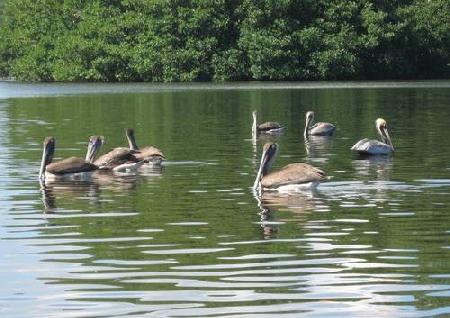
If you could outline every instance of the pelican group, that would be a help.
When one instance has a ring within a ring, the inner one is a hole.
[[[53,158],[56,145],[55,137],[45,137],[43,144],[43,150],[39,174],[40,183],[45,185],[46,180],[59,179],[72,179],[83,180],[95,170],[107,170],[115,172],[126,172],[135,171],[144,164],[160,165],[165,159],[163,152],[159,149],[153,146],[138,147],[135,139],[134,130],[129,128],[124,131],[128,142],[128,147],[115,147],[95,160],[96,156],[104,142],[104,138],[100,136],[90,136],[87,151],[85,158],[77,157],[70,157],[53,163]],[[260,193],[267,191],[290,192],[316,188],[319,183],[328,179],[324,171],[305,163],[291,163],[276,171],[269,172],[278,152],[278,144],[271,142],[264,144],[259,168],[252,188]],[[379,118],[375,122],[377,131],[380,136],[381,140],[362,139],[352,146],[350,150],[367,155],[386,155],[394,152],[394,148],[388,132],[386,120]],[[312,125],[314,118],[314,112],[308,110],[306,118],[304,137],[313,136],[331,136],[336,128],[332,123],[320,122]],[[269,134],[282,131],[283,127],[275,122],[268,122],[258,125],[257,122],[256,111],[252,111],[253,119],[252,132],[254,136],[260,132]]]
[[[96,154],[102,145],[102,137],[96,136],[91,136],[88,145],[88,149],[85,158],[77,157],[71,157],[59,161],[53,162],[53,158],[56,145],[56,141],[54,137],[45,137],[43,144],[43,151],[39,174],[39,178],[41,185],[45,185],[46,180],[69,179],[85,179],[89,177],[92,172],[98,169],[98,166],[92,163]]]

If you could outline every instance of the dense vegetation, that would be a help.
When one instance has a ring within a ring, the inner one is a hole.
[[[69,81],[196,81],[219,80],[300,80],[450,78],[450,0],[234,0],[89,0],[6,0],[1,19],[0,40],[0,76],[11,77],[22,80]]]

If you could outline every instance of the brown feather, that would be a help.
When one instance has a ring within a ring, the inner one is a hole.
[[[85,161],[85,159],[77,157],[71,157],[55,162],[51,163],[46,166],[46,171],[56,175],[61,175],[70,173],[85,172],[93,171],[98,169],[97,165]]]
[[[144,160],[156,157],[161,157],[159,158],[165,159],[165,157],[161,150],[158,149],[158,148],[151,146],[147,146],[145,147],[140,149],[136,151],[137,152],[133,155],[139,160]]]
[[[260,131],[264,131],[268,130],[281,128],[281,125],[277,122],[264,122],[266,123],[259,124],[257,127],[258,130]]]
[[[99,157],[94,163],[96,165],[101,169],[111,169],[121,164],[129,162],[136,162],[140,161],[135,156],[136,151],[134,151],[124,147],[119,147],[111,150],[107,153]]]
[[[283,185],[294,184],[299,184],[313,182],[317,182],[322,181],[326,179],[325,173],[323,171],[312,166],[304,163],[292,163],[285,166],[281,169],[277,171],[269,173],[262,178],[261,183],[264,188],[275,188]]]

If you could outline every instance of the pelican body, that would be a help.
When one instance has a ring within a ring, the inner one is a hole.
[[[261,191],[266,190],[285,192],[315,189],[321,181],[327,180],[326,179],[325,173],[321,170],[305,163],[292,163],[285,166],[278,171],[268,172],[278,152],[278,145],[274,143],[266,143],[263,148],[260,167],[252,189]]]
[[[92,163],[95,156],[101,145],[101,138],[97,136],[91,136],[88,145],[88,150],[85,159],[77,157],[72,157],[61,160],[52,163],[55,150],[56,141],[54,137],[45,137],[43,144],[43,152],[39,174],[39,180],[43,186],[47,180],[79,179],[83,180],[88,178],[92,172],[98,169],[98,166]]]
[[[134,154],[136,152],[125,147],[117,147],[104,154],[94,161],[94,164],[101,170],[111,170],[115,172],[123,172],[134,171],[142,165],[145,161],[137,159]]]
[[[271,134],[275,134],[283,132],[284,128],[277,122],[265,122],[261,124],[257,124],[257,112],[256,110],[252,112],[253,119],[252,132],[253,135],[257,135],[258,133]]]
[[[309,136],[309,135],[316,136],[332,136],[336,128],[333,124],[325,122],[317,122],[316,124],[312,125],[314,120],[314,112],[309,110],[306,114],[306,121],[305,125],[304,136],[305,138]]]
[[[165,157],[161,150],[153,146],[146,146],[142,148],[139,148],[136,143],[134,134],[134,130],[129,127],[126,131],[126,135],[129,145],[130,150],[134,151],[133,155],[139,160],[143,160],[147,163],[155,165],[161,164],[165,159]]]
[[[394,148],[389,135],[386,122],[383,118],[378,118],[375,123],[377,131],[382,141],[371,139],[365,138],[359,141],[351,147],[351,150],[363,155],[388,155],[394,152]]]

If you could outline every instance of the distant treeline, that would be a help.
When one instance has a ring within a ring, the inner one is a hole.
[[[6,0],[3,9],[0,32],[0,76],[33,81],[165,81],[256,80],[319,80],[450,78],[450,0],[185,0]]]

